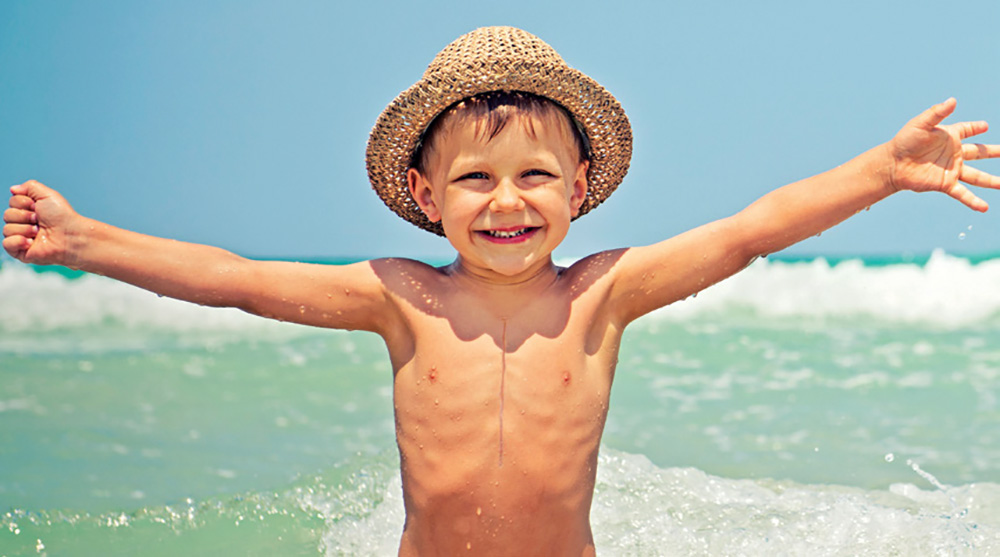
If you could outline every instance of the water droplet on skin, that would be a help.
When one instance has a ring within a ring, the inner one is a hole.
[[[349,289],[346,289],[344,290],[345,296],[350,296],[351,293]]]
[[[306,310],[305,306],[300,306],[299,309],[299,313],[304,315],[304,314]]]
[[[481,517],[482,511],[481,507],[477,507],[476,511],[476,515]]]
[[[434,404],[435,406],[439,405],[439,400],[437,399],[434,400]]]

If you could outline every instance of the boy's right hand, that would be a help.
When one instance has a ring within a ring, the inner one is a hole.
[[[71,225],[79,216],[58,192],[34,180],[30,180],[22,184],[12,186],[9,207],[4,213],[3,247],[11,256],[25,263],[40,264],[66,264]]]

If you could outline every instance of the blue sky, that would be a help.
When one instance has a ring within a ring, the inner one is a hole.
[[[533,32],[554,46],[569,63],[592,76],[617,96],[631,118],[636,140],[631,172],[619,190],[600,209],[577,221],[557,255],[576,256],[606,248],[650,243],[735,212],[776,186],[826,170],[891,137],[911,116],[951,95],[959,99],[957,118],[991,120],[996,128],[985,137],[1000,144],[1000,1],[985,0],[961,2],[620,2],[475,2],[79,1],[6,0],[0,4],[0,178],[11,184],[33,177],[61,190],[81,213],[141,232],[221,246],[249,256],[319,257],[388,255],[445,258],[452,252],[447,242],[402,221],[385,209],[367,182],[363,160],[368,131],[386,103],[417,79],[438,50],[463,33],[482,25],[514,25]],[[1000,252],[1000,193],[984,192],[994,207],[987,215],[975,214],[942,195],[899,194],[839,227],[789,250],[799,254],[919,254],[938,248],[960,253]],[[992,160],[977,167],[1000,174],[1000,164]]]

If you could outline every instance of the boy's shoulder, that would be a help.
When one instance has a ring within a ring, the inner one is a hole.
[[[561,270],[560,274],[563,280],[571,290],[582,294],[584,290],[588,289],[596,283],[609,281],[613,279],[615,266],[622,257],[628,251],[627,247],[598,252],[580,259]]]
[[[418,260],[400,257],[387,257],[369,260],[368,263],[380,279],[388,285],[404,283],[416,286],[415,280],[439,280],[445,277],[448,265],[435,266]]]

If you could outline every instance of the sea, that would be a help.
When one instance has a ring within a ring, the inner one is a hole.
[[[1000,254],[972,257],[936,252],[922,257],[774,257],[759,260],[734,278],[638,320],[625,333],[602,446],[591,518],[598,555],[853,556],[1000,555]],[[34,268],[6,259],[0,262],[0,556],[394,555],[404,520],[392,411],[391,371],[382,341],[373,334],[313,329],[169,300],[111,280],[58,268]]]

